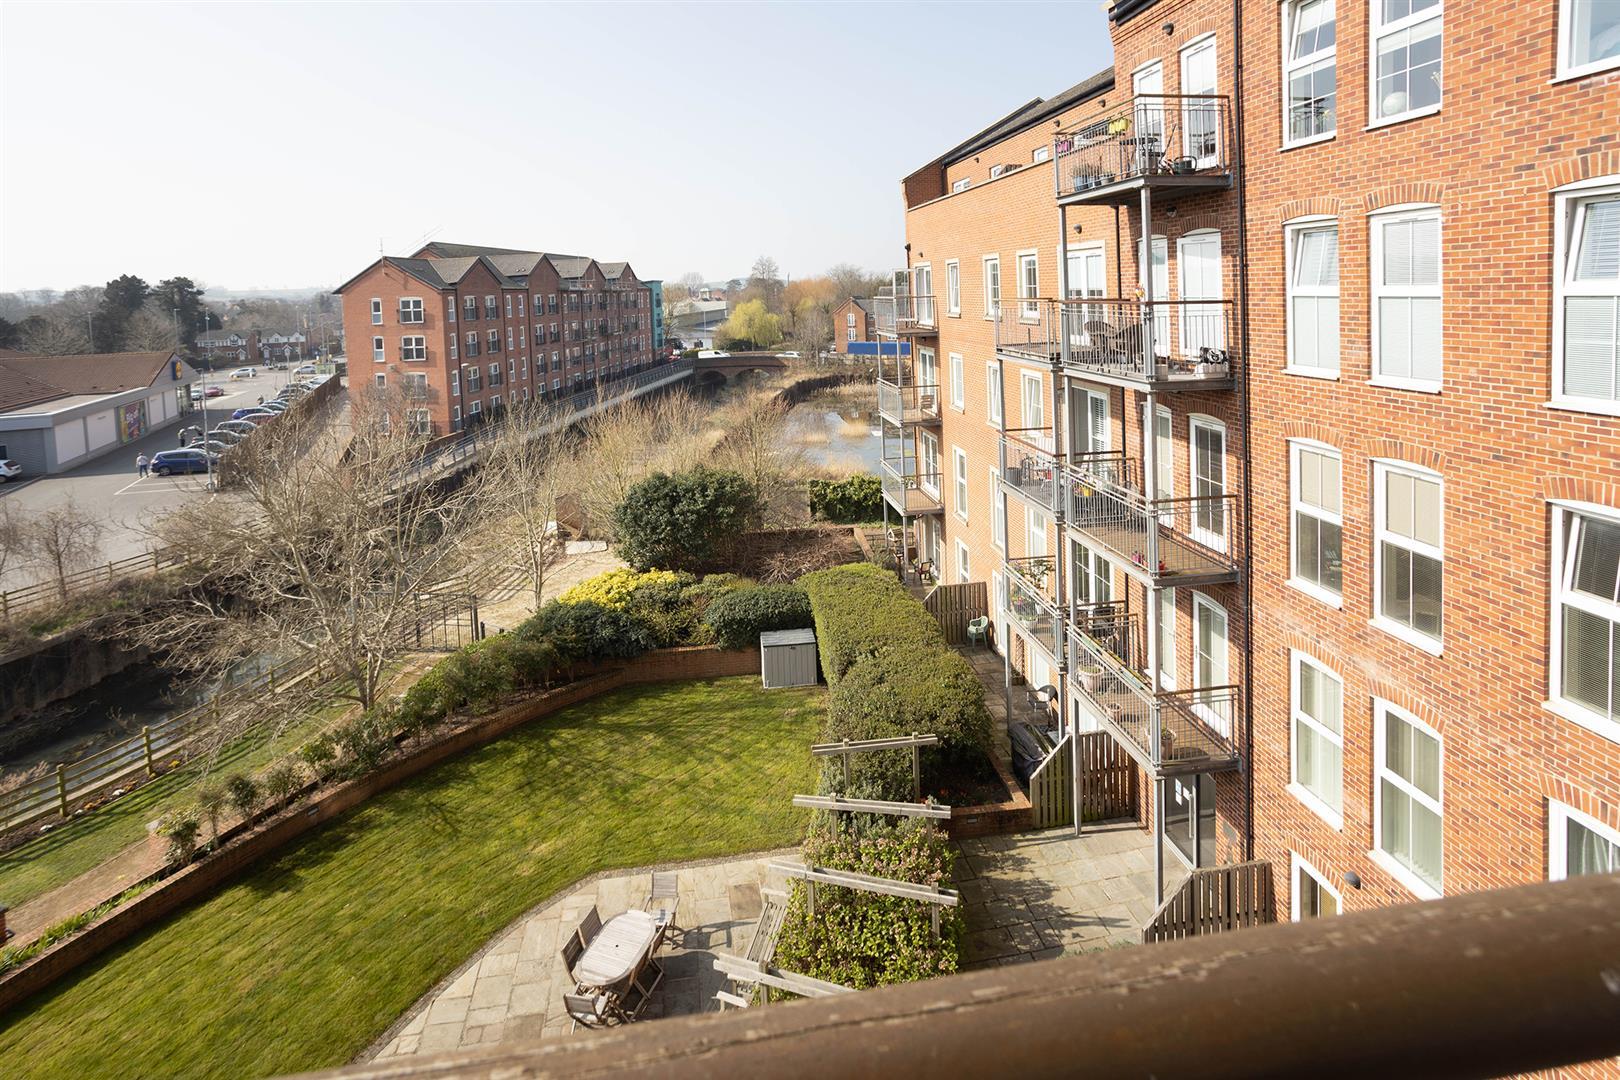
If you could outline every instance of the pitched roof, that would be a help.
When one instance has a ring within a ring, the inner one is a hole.
[[[556,269],[560,277],[567,278],[577,278],[584,275],[593,261],[590,257],[548,254],[546,257]]]
[[[0,407],[10,409],[72,395],[105,395],[151,386],[175,354],[171,351],[117,353],[52,356],[8,357],[0,361]]]
[[[1018,132],[1029,128],[1111,88],[1115,80],[1113,67],[1101,71],[1048,99],[1036,99],[943,155],[938,162],[945,166],[977,153]]]
[[[23,407],[42,403],[61,397],[69,396],[69,391],[7,366],[5,362],[13,358],[9,355],[0,359],[0,412],[9,411]]]
[[[540,254],[522,249],[483,246],[441,241],[434,241],[423,246],[419,255],[424,251],[431,258],[465,258],[483,255],[488,256],[527,254]]]

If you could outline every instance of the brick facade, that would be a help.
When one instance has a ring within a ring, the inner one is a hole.
[[[832,322],[834,334],[834,351],[847,354],[849,344],[853,342],[870,342],[876,340],[870,312],[861,300],[849,297],[832,312]]]

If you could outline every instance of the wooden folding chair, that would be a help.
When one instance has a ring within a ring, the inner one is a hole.
[[[678,890],[679,878],[677,873],[672,871],[664,872],[655,871],[651,875],[651,886],[644,910],[651,912],[661,909],[667,913],[665,932],[675,931],[684,934],[685,930],[679,926],[676,920],[679,896]]]
[[[563,995],[566,1012],[572,1020],[571,1031],[583,1026],[589,1028],[602,1028],[625,1022],[626,1018],[607,993],[589,994],[565,994]]]

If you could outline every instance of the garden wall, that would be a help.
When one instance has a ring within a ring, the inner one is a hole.
[[[224,833],[229,842],[220,851],[173,874],[72,937],[53,946],[0,981],[0,1014],[119,942],[181,908],[292,841],[368,799],[464,751],[487,745],[506,733],[571,706],[628,685],[758,674],[761,665],[758,649],[723,651],[708,647],[685,647],[652,652],[473,720],[436,741],[412,749],[368,777],[319,788],[309,801],[299,801],[261,824]]]

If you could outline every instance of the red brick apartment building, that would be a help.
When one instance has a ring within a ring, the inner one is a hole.
[[[1115,64],[1052,99],[1027,104],[905,178],[906,264],[891,295],[874,299],[879,334],[912,342],[915,360],[885,366],[880,381],[886,499],[902,519],[908,556],[943,582],[988,581],[997,642],[1030,687],[1052,686],[1064,728],[1108,730],[1150,781],[1162,857],[1193,866],[1268,860],[1282,913],[1296,918],[1620,867],[1620,5],[1598,0],[1537,0],[1513,5],[1400,0],[1116,0],[1109,13]]]
[[[650,292],[627,263],[515,249],[433,242],[408,257],[383,257],[335,290],[342,298],[351,388],[361,396],[386,392],[390,406],[403,400],[404,421],[421,434],[438,436],[464,429],[513,402],[566,397],[597,383],[630,375],[654,364]]]
[[[870,299],[850,297],[833,310],[832,317],[834,336],[834,351],[848,354],[851,343],[865,343],[875,341],[875,328],[872,317],[872,305]]]

